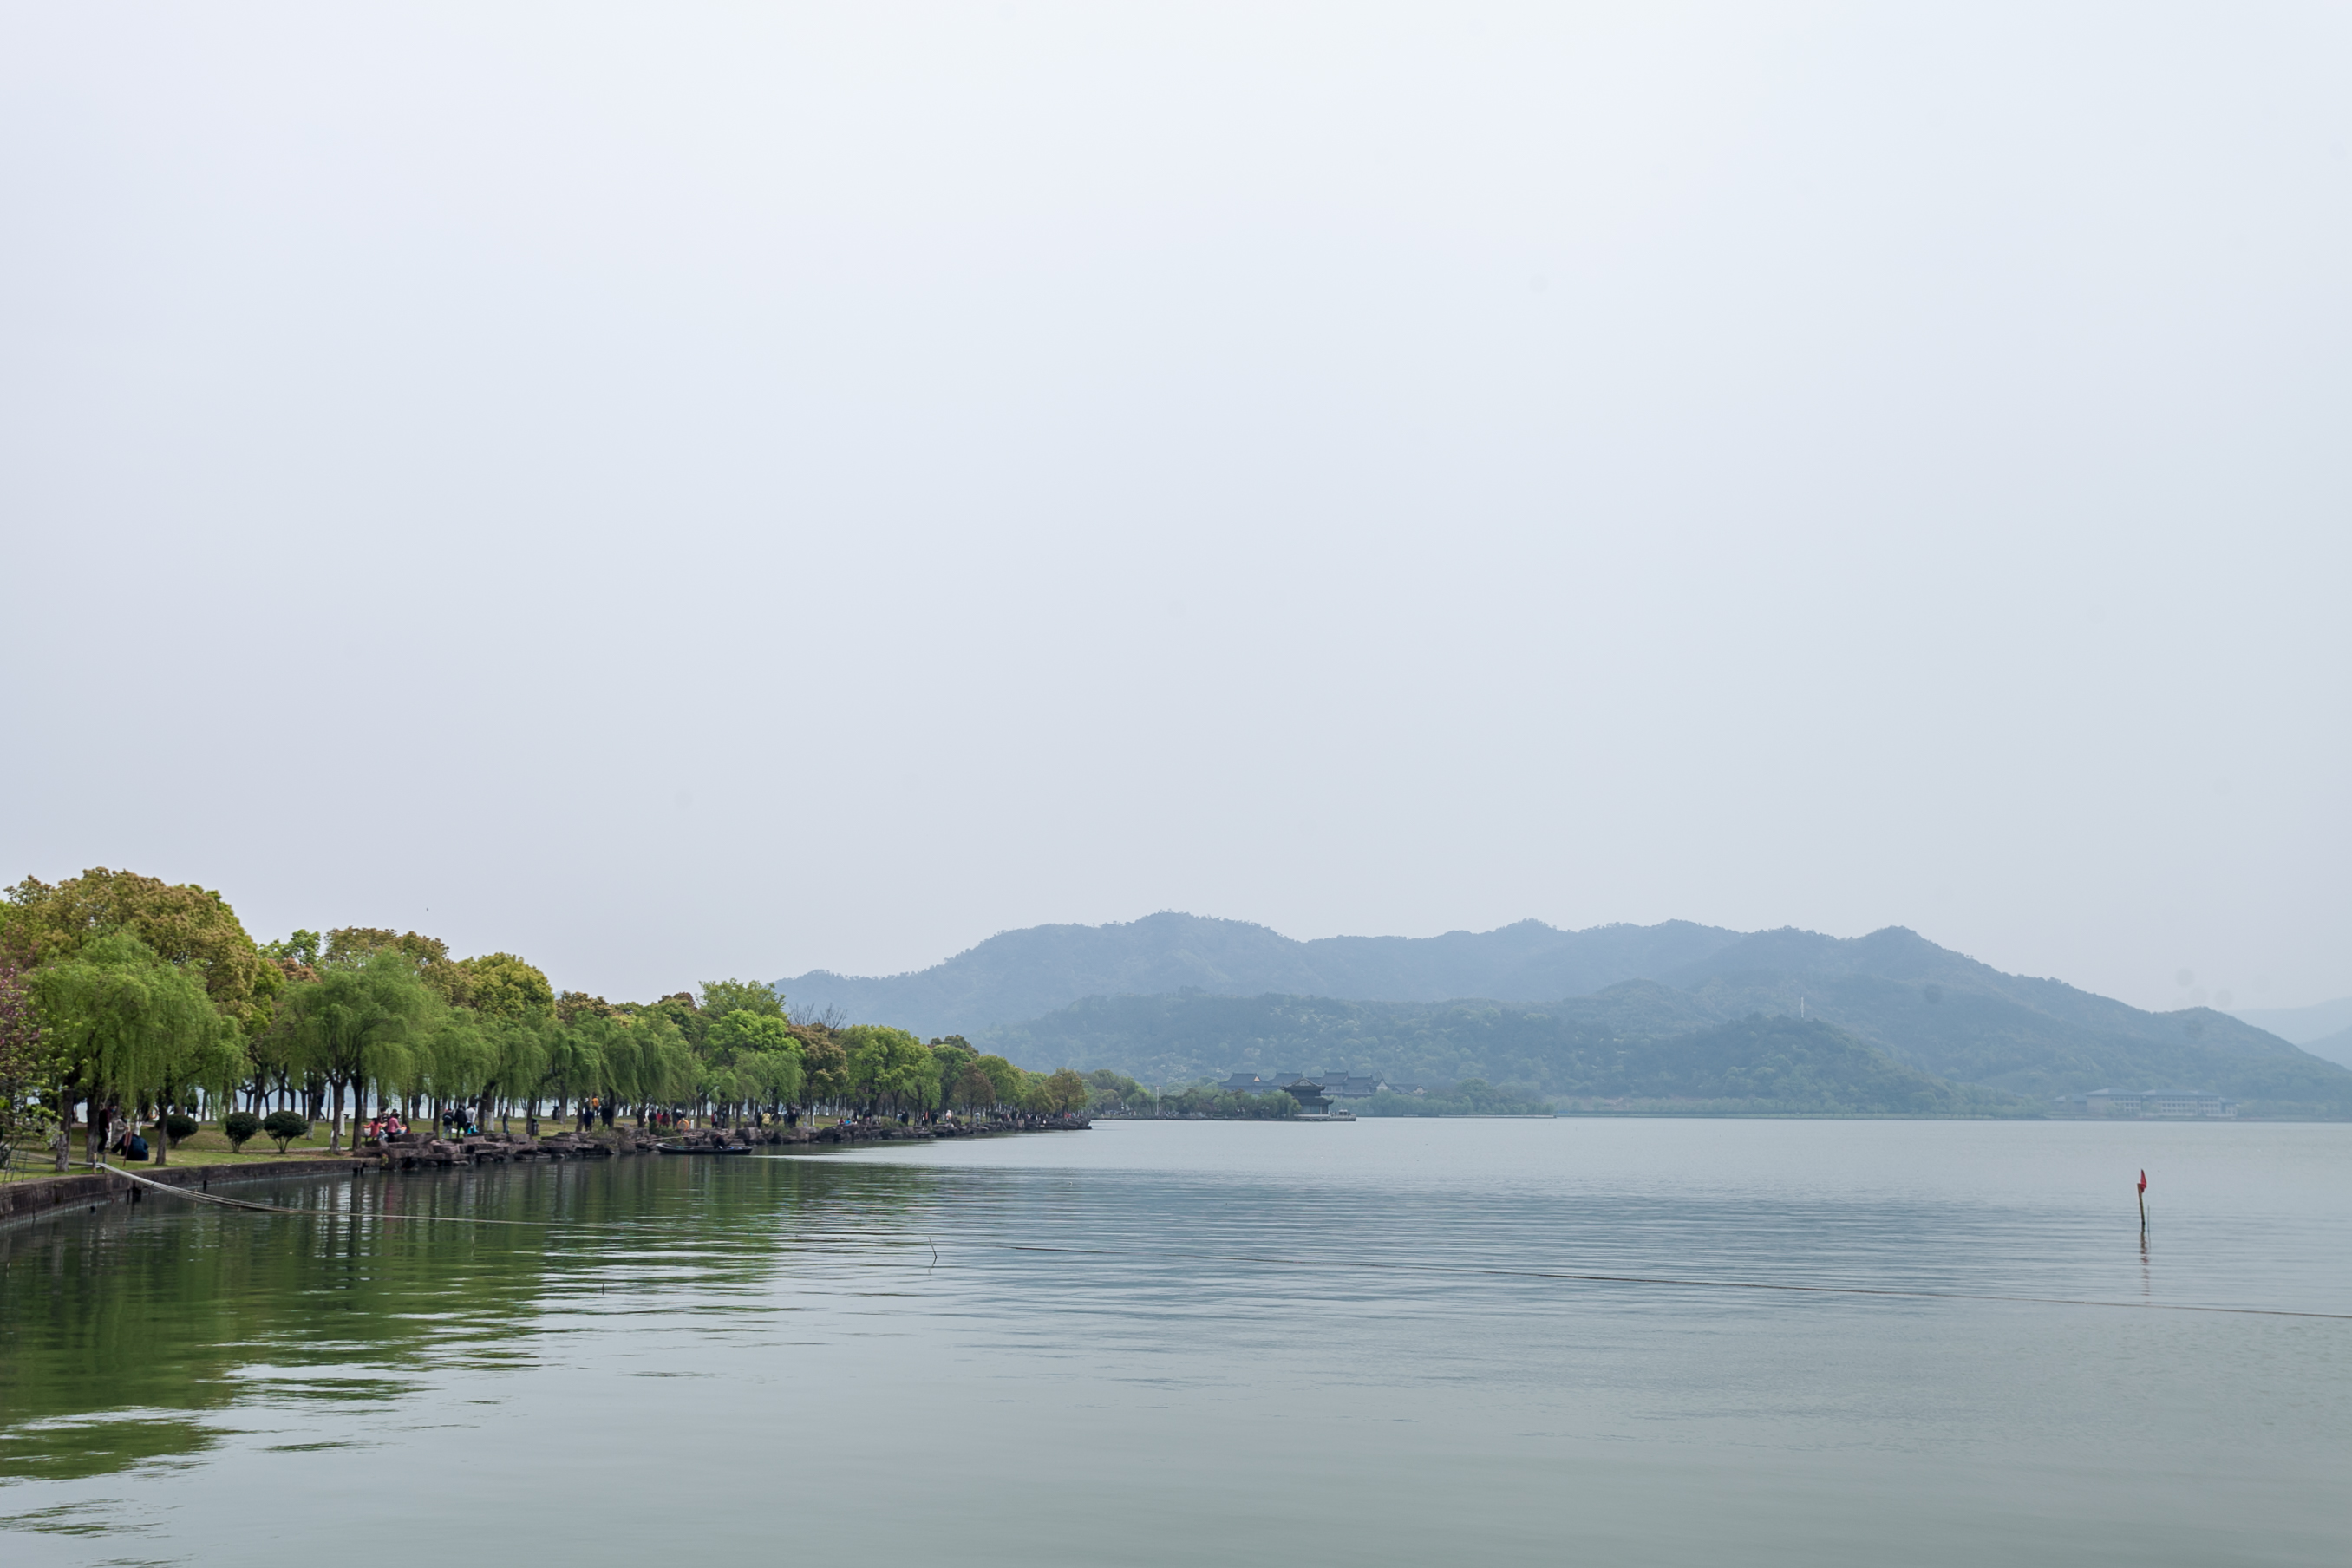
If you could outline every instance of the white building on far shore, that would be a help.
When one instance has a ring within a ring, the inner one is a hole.
[[[2054,1103],[2062,1112],[2116,1119],[2235,1119],[2238,1103],[2207,1091],[2149,1089],[2139,1091],[2120,1091],[2105,1089],[2086,1093],[2059,1097]]]

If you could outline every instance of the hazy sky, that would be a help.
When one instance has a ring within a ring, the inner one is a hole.
[[[1261,921],[1295,936],[1681,919],[1854,933],[1897,922],[1990,962],[2165,1007],[2214,994],[2278,1006],[2352,993],[2352,16],[2340,6],[1734,6],[492,5],[5,5],[0,8],[0,494],[9,691],[0,872],[54,879],[104,863],[222,889],[256,932],[382,923],[533,957],[563,986],[642,996],[719,975],[919,967],[1006,927],[1181,910]]]

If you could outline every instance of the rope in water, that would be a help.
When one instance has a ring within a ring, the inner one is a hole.
[[[950,1240],[949,1247],[1084,1257],[1143,1257],[1170,1261],[1212,1261],[1309,1269],[1342,1267],[1352,1271],[1386,1271],[1667,1288],[2066,1306],[2352,1321],[2352,1313],[2098,1299],[1671,1277],[1353,1259],[1320,1260],[1252,1254],[1197,1253]],[[141,1185],[196,1201],[243,1210],[311,1217],[332,1217],[348,1211],[278,1206],[219,1196],[154,1181],[101,1163],[100,1169]],[[379,1210],[360,1217],[388,1220],[528,1226],[540,1229],[608,1228],[565,1226],[562,1222],[396,1213]],[[929,1247],[936,1261],[938,1247],[929,1238],[870,1237],[860,1243]]]
[[[333,1217],[340,1214],[356,1212],[311,1207],[289,1207],[226,1197],[145,1178],[100,1162],[96,1169],[145,1187],[200,1203],[248,1211],[312,1217]],[[565,1228],[558,1222],[496,1219],[481,1216],[426,1215],[377,1210],[363,1216],[368,1218],[404,1221],[530,1226],[534,1228]]]

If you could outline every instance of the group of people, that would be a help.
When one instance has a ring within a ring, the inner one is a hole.
[[[364,1124],[363,1135],[367,1142],[381,1144],[406,1132],[408,1129],[397,1112],[387,1111]]]
[[[609,1128],[613,1126],[617,1107],[611,1100],[598,1098],[591,1098],[583,1101],[576,1115],[577,1130],[583,1131],[593,1131],[600,1117],[604,1127]]]

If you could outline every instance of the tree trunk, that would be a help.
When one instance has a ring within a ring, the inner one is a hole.
[[[328,1151],[331,1154],[340,1152],[342,1095],[342,1085],[340,1079],[330,1080],[328,1100],[331,1125],[331,1141]]]

